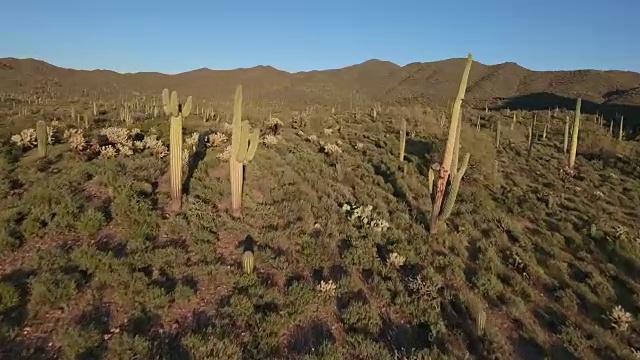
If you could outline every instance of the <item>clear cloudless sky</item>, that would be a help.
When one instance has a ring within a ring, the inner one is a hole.
[[[110,0],[106,1],[76,0],[5,0],[0,7],[0,57],[37,58],[59,66],[81,69],[109,69],[121,72],[153,71],[176,73],[200,68],[227,69],[268,65],[287,71],[302,71],[344,67],[374,58],[391,61],[401,65],[464,56],[470,51],[479,62],[490,64],[512,61],[533,70],[557,70],[586,68],[640,71],[640,0],[442,0],[438,1],[418,0],[255,0],[229,1],[212,0],[184,1]]]

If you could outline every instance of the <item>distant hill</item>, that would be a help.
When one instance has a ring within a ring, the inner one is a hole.
[[[351,100],[377,100],[385,103],[417,101],[434,104],[443,104],[454,98],[466,59],[461,58],[399,66],[388,61],[373,60],[340,69],[291,73],[267,66],[230,70],[213,70],[204,68],[174,75],[148,72],[122,74],[107,70],[75,70],[58,67],[40,60],[5,58],[0,60],[0,92],[20,92],[55,86],[60,92],[102,89],[108,89],[114,94],[129,92],[158,93],[166,87],[204,99],[230,99],[236,84],[243,83],[246,96],[282,102],[286,104],[347,104]],[[470,104],[483,108],[486,102],[492,107],[509,106],[513,108],[545,109],[560,106],[572,107],[576,97],[582,97],[585,111],[637,111],[640,104],[640,74],[626,71],[577,70],[573,71],[532,71],[511,62],[494,65],[485,65],[474,61],[469,81],[467,100]]]

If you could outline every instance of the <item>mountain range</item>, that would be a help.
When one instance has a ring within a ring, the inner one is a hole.
[[[385,103],[409,103],[444,104],[455,97],[466,59],[458,58],[400,66],[391,62],[376,59],[339,69],[291,73],[267,66],[229,70],[215,70],[204,68],[172,75],[154,72],[120,73],[108,70],[76,70],[59,67],[40,60],[30,59],[2,58],[0,62],[0,92],[20,92],[53,87],[61,91],[100,90],[115,94],[131,92],[158,93],[166,87],[204,99],[231,99],[235,85],[242,83],[247,97],[293,105],[328,104],[374,101]],[[640,73],[612,70],[532,71],[512,62],[488,65],[474,61],[468,85],[466,101],[473,106],[484,108],[485,104],[493,108],[507,107],[533,110],[560,107],[573,108],[577,96],[582,98],[584,112],[621,113],[630,116],[640,116]]]

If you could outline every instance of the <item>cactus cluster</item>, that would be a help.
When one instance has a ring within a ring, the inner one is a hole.
[[[184,106],[178,102],[178,95],[175,90],[169,96],[169,90],[165,88],[162,93],[162,97],[163,107],[165,114],[170,116],[170,142],[169,146],[170,156],[171,199],[176,209],[181,209],[182,191],[182,130],[183,120],[190,114],[192,105],[192,97],[189,96]]]
[[[234,109],[232,127],[231,152],[231,156],[229,161],[230,167],[232,211],[233,216],[241,216],[242,208],[242,193],[243,187],[244,165],[251,161],[255,154],[259,141],[259,133],[258,129],[252,130],[248,121],[242,121],[242,85],[238,85],[235,92]]]
[[[439,225],[443,223],[451,213],[459,190],[460,184],[468,165],[470,154],[466,152],[460,167],[458,167],[458,161],[460,141],[461,116],[461,108],[466,90],[469,75],[472,63],[472,53],[468,55],[466,66],[461,81],[456,99],[453,106],[448,137],[445,149],[444,158],[441,165],[436,168],[431,167],[429,172],[428,185],[430,196],[432,200],[432,209],[430,227],[430,233],[435,235],[438,231]],[[438,173],[438,179],[437,184],[435,181],[437,171]]]

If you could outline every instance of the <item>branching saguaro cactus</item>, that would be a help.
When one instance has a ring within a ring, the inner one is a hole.
[[[430,227],[430,234],[436,234],[440,223],[444,222],[451,212],[456,198],[462,177],[466,170],[470,155],[466,153],[460,168],[457,168],[457,163],[460,133],[459,128],[461,125],[460,119],[461,107],[465,94],[469,75],[472,63],[472,54],[469,53],[457,96],[453,106],[448,138],[445,149],[443,161],[439,168],[439,173],[437,185],[432,203],[432,209]],[[433,193],[433,183],[435,179],[435,173],[430,171],[429,178],[429,191]],[[445,207],[442,206],[446,195]],[[454,167],[451,166],[455,159]]]
[[[573,127],[571,146],[569,157],[568,169],[573,170],[575,165],[576,154],[578,141],[578,135],[580,124],[581,99],[582,98],[578,98],[576,104],[575,115]]]
[[[165,88],[162,93],[163,108],[166,115],[170,115],[170,173],[172,210],[179,211],[181,207],[182,193],[182,170],[183,166],[182,161],[182,124],[184,119],[190,114],[192,106],[192,97],[189,96],[184,106],[178,102],[178,95],[175,90],[169,96],[169,90]]]
[[[242,85],[238,85],[235,92],[234,109],[232,128],[232,138],[230,164],[230,170],[232,206],[232,215],[236,217],[241,216],[242,210],[242,197],[244,169],[244,165],[251,161],[255,154],[259,141],[259,133],[258,128],[252,131],[248,121],[242,121]]]
[[[46,124],[43,120],[39,120],[36,125],[36,130],[37,144],[38,154],[40,158],[45,158],[48,153],[48,138],[49,138]]]

